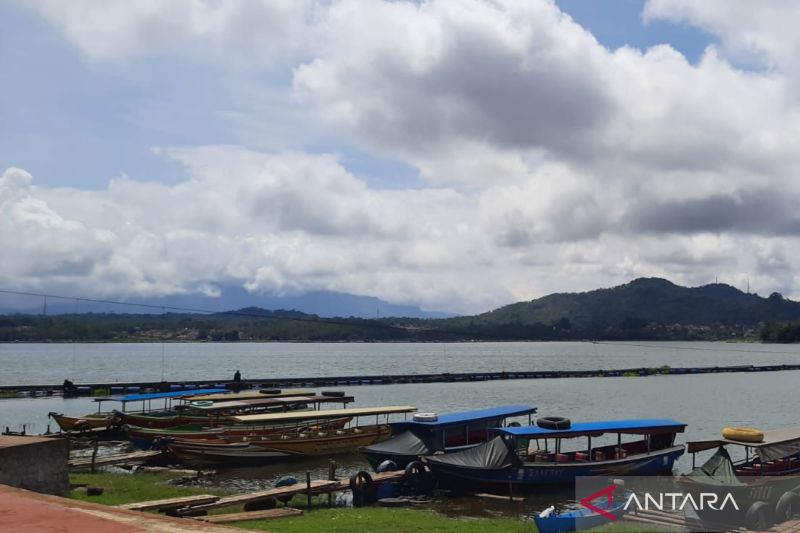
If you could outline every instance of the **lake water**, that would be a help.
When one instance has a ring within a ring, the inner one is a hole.
[[[73,344],[0,344],[0,385],[39,384],[59,384],[67,377],[76,383],[153,381],[210,380],[230,378],[238,368],[245,379],[263,379],[283,377],[339,376],[365,374],[400,374],[453,372],[516,371],[582,369],[606,369],[645,366],[698,366],[795,363],[800,361],[800,345],[770,345],[735,343],[705,343],[695,342],[667,343],[515,342],[511,343],[156,343],[122,344],[117,343]]]
[[[164,371],[167,379],[211,379],[229,376],[239,367],[245,378],[396,372],[414,373],[503,370],[602,368],[669,365],[673,366],[790,363],[800,362],[800,346],[778,346],[714,343],[511,343],[453,344],[176,344],[164,345]],[[716,436],[723,426],[734,425],[764,428],[800,426],[800,412],[795,395],[800,384],[800,371],[610,378],[581,378],[368,386],[352,387],[346,390],[356,396],[356,406],[411,404],[423,411],[448,411],[522,402],[538,406],[540,415],[567,416],[574,421],[598,419],[649,417],[673,418],[690,424],[680,442]],[[132,381],[160,378],[161,345],[0,345],[3,383],[58,383],[68,376],[77,382],[107,380],[113,376]],[[80,415],[93,410],[91,399],[44,398],[0,400],[0,425],[18,429],[26,423],[34,433],[45,429],[48,410]],[[327,459],[269,467],[231,470],[220,474],[214,483],[250,489],[269,486],[279,475],[309,471],[323,477],[327,471]],[[520,507],[485,502],[468,512],[463,509],[472,505],[455,499],[441,504],[445,509],[456,513],[479,514],[488,511],[524,513],[542,503],[534,499]],[[353,472],[367,465],[358,455],[337,458],[344,472]],[[683,456],[676,469],[683,472],[691,467],[691,456]]]

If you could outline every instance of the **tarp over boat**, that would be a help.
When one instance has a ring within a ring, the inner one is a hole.
[[[484,469],[491,470],[508,468],[516,464],[518,460],[515,453],[511,450],[502,437],[498,436],[487,442],[460,452],[425,457],[424,461],[429,463],[476,469]]]
[[[443,449],[438,439],[433,438],[431,434],[418,434],[409,430],[401,433],[385,441],[362,448],[361,451],[365,453],[379,455],[418,456],[431,455],[438,451],[442,451]]]
[[[727,445],[745,446],[754,449],[756,453],[762,462],[781,459],[800,453],[800,428],[786,428],[784,429],[768,430],[763,432],[764,438],[762,442],[758,443],[743,442],[727,439],[718,439],[703,441],[694,441],[687,444],[687,450],[691,453],[707,450]]]
[[[687,476],[703,483],[710,484],[716,484],[728,486],[735,485],[743,485],[736,476],[730,456],[725,448],[720,447],[715,454],[702,465],[692,470]]]

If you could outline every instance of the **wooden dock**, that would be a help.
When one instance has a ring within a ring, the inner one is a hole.
[[[125,510],[169,512],[178,516],[190,517],[209,522],[220,523],[254,519],[275,518],[300,513],[297,509],[284,507],[276,509],[263,510],[207,516],[196,516],[212,510],[271,500],[286,500],[297,495],[307,495],[310,503],[310,496],[350,490],[350,479],[319,480],[309,480],[291,485],[258,491],[227,496],[202,495],[147,501],[116,506]],[[406,475],[403,470],[372,474],[373,483],[401,480]]]
[[[92,469],[96,467],[123,464],[132,464],[144,462],[151,458],[163,453],[159,451],[147,450],[149,451],[140,451],[129,453],[108,455],[92,457],[93,456],[75,458],[69,460],[68,465],[69,469],[74,471]]]
[[[118,508],[136,511],[153,511],[164,512],[175,509],[183,508],[192,505],[204,505],[220,500],[219,496],[207,494],[190,496],[140,502],[120,505],[115,506]]]
[[[221,524],[252,520],[259,520],[272,519],[299,515],[304,513],[302,510],[289,507],[282,507],[273,509],[224,514],[207,516],[193,517],[197,520],[208,523]]]

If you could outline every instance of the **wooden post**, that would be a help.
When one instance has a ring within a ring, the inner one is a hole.
[[[330,460],[329,465],[329,470],[328,481],[336,481],[336,471],[337,465],[334,460]],[[333,491],[328,492],[328,503],[329,507],[333,507]]]
[[[95,472],[95,464],[98,451],[99,444],[99,440],[95,438],[93,449],[91,461],[91,473],[94,474]]]
[[[307,510],[310,512],[312,504],[311,481],[311,474],[308,470],[306,473],[307,499]]]

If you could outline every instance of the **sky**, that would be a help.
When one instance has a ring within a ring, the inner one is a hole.
[[[800,32],[800,4],[786,1],[703,0],[429,0],[236,0],[0,0],[0,288],[92,297],[129,298],[185,294],[214,295],[232,285],[257,294],[293,294],[322,290],[361,294],[446,312],[473,313],[555,292],[579,291],[622,284],[636,277],[657,276],[691,286],[719,281],[766,295],[774,291],[800,299],[800,280],[792,265],[800,262],[800,149]]]

